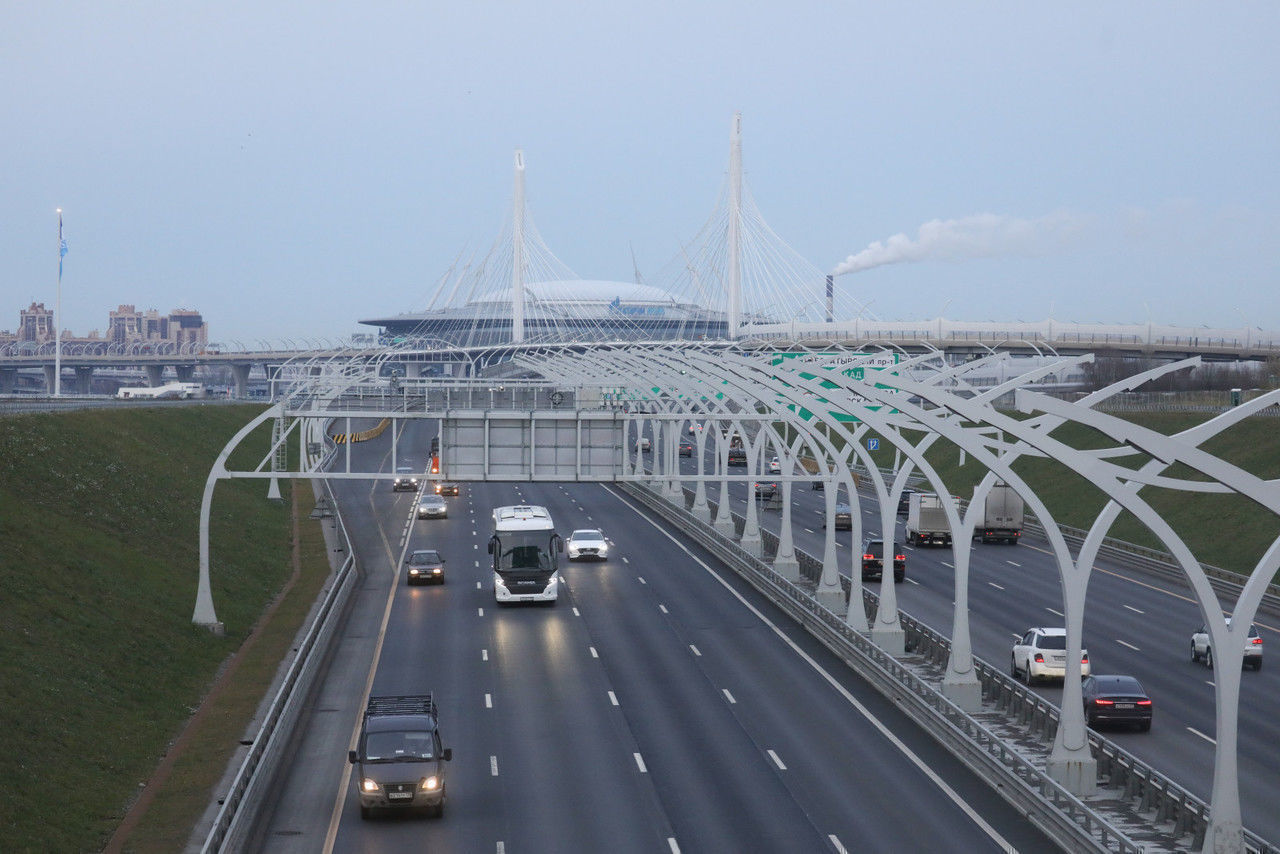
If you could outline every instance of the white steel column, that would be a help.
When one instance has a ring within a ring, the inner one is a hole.
[[[738,338],[741,310],[741,282],[740,245],[742,164],[741,141],[741,112],[735,112],[732,122],[729,179],[728,245],[728,294],[727,337],[732,340]]]
[[[524,189],[524,164],[522,150],[517,149],[515,153],[513,210],[513,251],[512,274],[512,343],[522,343],[524,339],[524,294],[523,290],[525,194]]]

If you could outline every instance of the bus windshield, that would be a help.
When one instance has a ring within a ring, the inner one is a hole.
[[[555,569],[551,547],[552,533],[547,531],[531,531],[527,532],[503,532],[497,535],[499,550],[495,557],[495,569],[499,571],[514,570],[537,570],[550,571]]]

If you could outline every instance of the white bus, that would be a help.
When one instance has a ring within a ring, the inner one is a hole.
[[[532,505],[499,506],[493,510],[494,532],[487,547],[493,559],[495,601],[499,603],[518,602],[555,602],[559,595],[558,557],[563,550],[563,542],[555,532],[552,518],[545,507]]]
[[[160,386],[122,387],[117,390],[116,397],[123,400],[132,399],[177,399],[204,398],[208,395],[204,384],[192,382],[171,382]]]

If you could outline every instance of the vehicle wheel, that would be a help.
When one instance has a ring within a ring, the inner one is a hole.
[[[1151,728],[1151,720],[1146,720],[1148,721],[1143,721],[1138,724],[1138,730],[1142,732],[1149,732]]]
[[[1032,674],[1030,663],[1029,660],[1024,672],[1024,681],[1027,686],[1033,685],[1035,680]]]
[[[1205,650],[1204,656],[1205,666],[1210,669],[1213,669],[1213,655],[1211,647],[1210,647]]]
[[[1260,657],[1253,665],[1253,669],[1255,672],[1260,671],[1262,666],[1262,661]]]
[[[1086,726],[1089,728],[1095,728],[1096,722],[1095,716],[1091,714],[1086,711],[1085,718],[1086,716]]]
[[[903,583],[905,579],[905,571],[901,572],[894,572],[894,579],[895,583]]]
[[[1018,669],[1016,665],[1016,660],[1011,656],[1010,665],[1010,677],[1016,680],[1020,678]]]
[[[1198,662],[1200,658],[1196,651],[1195,643],[1192,641],[1190,649],[1190,658],[1192,662]]]
[[[361,818],[366,820],[372,817],[372,808],[361,805],[360,812]]]

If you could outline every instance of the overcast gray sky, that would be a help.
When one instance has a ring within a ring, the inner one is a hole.
[[[799,253],[826,271],[855,256],[843,283],[881,318],[1022,319],[1174,323],[1279,328],[1280,212],[1280,4],[1272,2],[940,3],[565,2],[337,3],[13,2],[0,6],[0,328],[13,329],[30,300],[54,303],[57,269],[55,207],[65,209],[64,321],[78,335],[100,328],[116,304],[202,310],[217,341],[343,336],[359,330],[357,319],[424,307],[437,280],[461,251],[488,247],[508,214],[513,149],[526,151],[528,206],[551,250],[584,278],[632,280],[631,245],[642,273],[665,265],[710,215],[726,170],[731,115],[742,110],[746,179],[766,220]]]

